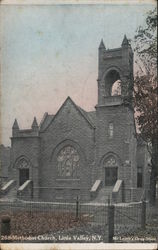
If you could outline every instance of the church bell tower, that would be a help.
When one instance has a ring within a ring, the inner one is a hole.
[[[132,97],[133,85],[133,52],[130,44],[129,41],[125,35],[120,48],[110,49],[106,49],[103,40],[101,42],[99,48],[99,60],[98,83],[98,106],[106,105],[110,100],[111,102],[117,99],[119,99],[116,101],[123,101],[127,99],[130,100],[130,97]],[[118,96],[120,97],[115,97]]]
[[[132,106],[133,84],[133,52],[129,41],[125,35],[122,42],[121,47],[113,49],[106,49],[106,48],[102,39],[99,47],[98,70],[98,102],[96,106],[96,114],[97,118],[96,129],[96,178],[102,180],[103,186],[109,185],[114,186],[117,180],[121,180],[127,189],[135,186],[134,180],[136,179],[134,176],[136,171],[134,169],[136,165],[135,160],[135,155],[136,141],[134,136],[135,130],[134,112]]]

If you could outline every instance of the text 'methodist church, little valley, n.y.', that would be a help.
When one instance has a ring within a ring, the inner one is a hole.
[[[134,80],[133,79],[133,51],[126,36],[124,36],[121,47],[107,50],[102,40],[99,47],[98,64],[98,102],[95,107],[95,111],[87,112],[75,104],[70,97],[67,98],[55,115],[50,115],[46,112],[39,126],[35,117],[31,129],[21,130],[16,119],[13,125],[12,130],[10,157],[7,182],[2,187],[2,198],[12,197],[12,199],[21,199],[60,202],[73,202],[78,195],[81,201],[89,202],[106,202],[108,196],[115,202],[123,202],[138,201],[142,198],[143,192],[148,193],[150,184],[150,170],[148,164],[148,157],[146,145],[137,134],[134,117],[134,111],[132,101]]]

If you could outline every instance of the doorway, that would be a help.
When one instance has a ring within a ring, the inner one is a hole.
[[[105,186],[112,186],[116,183],[117,179],[117,167],[110,167],[108,168],[109,167],[105,168]]]
[[[19,169],[19,186],[23,185],[25,182],[25,181],[29,180],[29,169],[27,168],[23,168],[25,169]]]

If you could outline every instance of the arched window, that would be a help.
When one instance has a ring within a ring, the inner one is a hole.
[[[109,123],[108,132],[109,138],[113,138],[114,132],[114,127],[113,123]]]
[[[61,149],[57,156],[57,175],[60,177],[64,177],[69,178],[78,177],[78,171],[80,160],[79,154],[78,153],[76,149],[71,146],[65,146],[65,147]]]
[[[17,163],[17,165],[16,163],[17,168],[24,169],[31,167],[30,166],[29,162],[24,158],[21,158]]]
[[[105,94],[106,96],[110,96],[121,95],[121,80],[120,75],[118,71],[114,69],[111,69],[107,74],[105,78]]]
[[[118,165],[118,164],[114,156],[109,156],[109,157],[105,159],[104,164],[105,167],[117,167]]]

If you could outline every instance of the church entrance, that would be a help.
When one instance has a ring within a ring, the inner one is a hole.
[[[117,179],[117,167],[110,167],[108,168],[109,167],[105,168],[105,186],[112,186],[116,183]]]
[[[104,172],[105,182],[105,186],[114,186],[117,180],[118,176],[118,169],[119,165],[118,161],[116,157],[112,155],[110,155],[107,159],[106,157],[103,163],[104,165]]]
[[[25,169],[19,169],[19,186],[23,185],[25,181],[29,180],[29,169],[27,168],[23,168]]]

